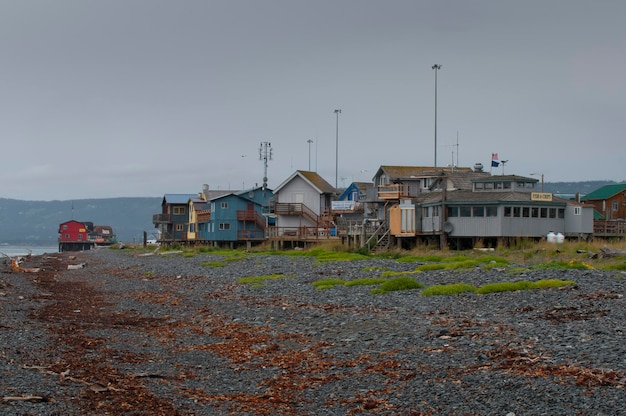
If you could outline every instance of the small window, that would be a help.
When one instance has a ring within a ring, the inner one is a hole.
[[[70,238],[70,234],[65,234],[64,237],[65,239],[69,239]]]
[[[489,217],[497,217],[498,213],[498,207],[496,206],[487,206],[486,209],[486,216]]]
[[[556,218],[556,208],[549,208],[549,218]]]
[[[67,224],[63,225],[62,229],[65,230],[67,230],[68,226],[66,225]]]
[[[559,208],[558,211],[558,218],[563,219],[565,218],[565,209],[563,208]]]
[[[223,209],[227,209],[228,207],[228,202],[221,202],[221,208]]]
[[[494,184],[492,182],[488,182],[486,183],[485,184],[485,189],[490,190],[488,189],[492,189],[494,188]]]
[[[467,206],[461,206],[460,209],[460,217],[471,217],[471,207]]]
[[[522,207],[522,217],[527,218],[531,217],[530,216],[530,207]]]
[[[458,217],[459,215],[459,211],[458,207],[454,206],[450,206],[448,207],[447,208],[447,216],[450,217]]]
[[[581,207],[574,207],[574,215],[581,215]]]
[[[531,212],[531,214],[532,218],[539,218],[539,208],[537,207],[532,207]]]
[[[78,240],[83,240],[83,234],[81,233],[80,232],[77,236]]]
[[[505,206],[504,209],[504,217],[511,217],[512,215],[512,207],[508,206]]]
[[[472,211],[473,217],[484,217],[485,213],[484,211],[485,211],[484,206],[476,206],[472,208]]]
[[[546,208],[541,208],[540,211],[540,217],[543,218],[547,218],[548,214],[548,209]]]
[[[612,210],[614,211],[618,211],[619,207],[618,206],[618,201],[613,201],[612,204]]]
[[[176,224],[176,231],[183,231],[184,229],[184,225],[182,224]]]
[[[494,185],[494,189],[503,189],[503,185],[502,182],[495,182]]]
[[[432,215],[433,217],[441,215],[439,213],[439,206],[433,206],[432,209]]]
[[[173,207],[173,214],[176,215],[184,215],[186,212],[186,207],[182,207],[178,206],[177,207]]]
[[[513,210],[513,216],[517,218],[521,217],[521,207],[514,207]]]
[[[220,223],[219,226],[219,230],[230,230],[230,223]]]
[[[426,218],[430,217],[429,212],[429,207],[424,207],[422,210],[422,214],[424,218]]]
[[[475,190],[483,190],[484,188],[484,184],[480,182],[474,184]]]
[[[503,184],[503,188],[506,189],[511,189],[511,182],[504,182]]]

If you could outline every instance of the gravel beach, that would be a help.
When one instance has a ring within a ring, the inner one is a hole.
[[[100,250],[32,256],[22,266],[42,269],[31,273],[10,271],[6,264],[0,267],[0,415],[407,415],[626,415],[626,274],[594,270],[546,270],[512,274],[504,268],[421,272],[414,278],[424,285],[464,282],[479,285],[503,281],[553,279],[572,280],[577,284],[557,289],[530,290],[483,295],[421,296],[421,289],[372,295],[370,286],[340,286],[318,291],[311,283],[321,279],[337,277],[346,280],[380,276],[382,271],[412,271],[418,264],[376,259],[362,261],[317,263],[314,258],[249,254],[231,262],[216,254],[138,256],[133,250]],[[238,278],[280,274],[284,277],[253,284],[239,283]],[[68,264],[87,267],[68,271]]]

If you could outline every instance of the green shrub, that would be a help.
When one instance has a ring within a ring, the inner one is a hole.
[[[534,288],[541,289],[552,288],[556,288],[571,285],[575,285],[575,282],[571,281],[567,281],[556,279],[545,279],[534,282]]]
[[[237,282],[244,284],[248,284],[254,287],[260,287],[264,285],[262,284],[268,280],[277,279],[288,277],[283,274],[271,274],[273,275],[254,276],[239,278]]]
[[[399,277],[394,279],[388,280],[381,284],[380,287],[371,291],[372,294],[376,294],[385,293],[393,291],[405,290],[418,289],[423,287],[423,285],[411,278],[407,277]]]
[[[521,281],[517,282],[503,282],[487,284],[480,287],[476,290],[476,293],[481,294],[485,294],[502,292],[523,290],[527,290],[532,288],[533,284],[527,281]]]
[[[477,289],[474,285],[462,283],[456,283],[454,284],[440,285],[436,285],[430,286],[424,289],[420,295],[424,296],[453,295],[463,293],[474,293]]]

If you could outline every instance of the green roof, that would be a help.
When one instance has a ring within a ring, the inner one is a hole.
[[[607,199],[625,190],[626,188],[626,183],[621,183],[615,184],[606,185],[588,194],[581,198],[582,201],[589,200],[600,200]]]

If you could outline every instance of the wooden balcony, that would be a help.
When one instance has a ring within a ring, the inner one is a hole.
[[[594,236],[599,237],[620,238],[624,238],[625,232],[625,220],[594,220]]]
[[[256,211],[252,210],[238,210],[236,214],[237,214],[237,220],[245,222],[252,222],[260,227],[265,228],[266,224],[265,218],[257,213]]]
[[[172,222],[170,214],[154,214],[152,223],[155,224],[168,224]]]
[[[409,192],[409,186],[404,184],[390,184],[388,185],[384,185],[378,186],[377,191],[377,195],[379,200],[397,200],[410,197]]]

